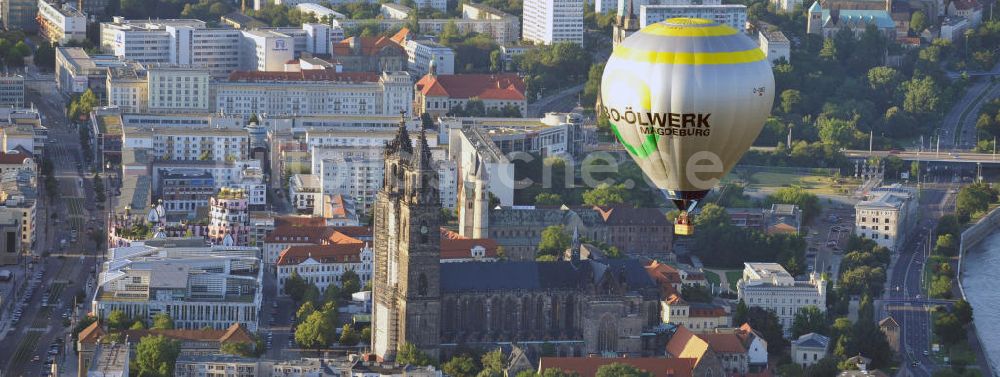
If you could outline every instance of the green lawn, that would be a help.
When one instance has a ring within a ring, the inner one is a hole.
[[[837,184],[830,176],[814,175],[805,175],[792,173],[776,172],[756,172],[750,176],[750,186],[757,188],[776,188],[798,186],[814,194],[830,195],[839,194],[854,186],[847,181],[843,184]]]
[[[738,281],[742,278],[742,270],[734,270],[730,271],[727,271],[725,274],[730,286],[731,292],[737,292],[737,285]]]
[[[23,365],[29,362],[32,357],[37,345],[38,340],[43,333],[39,331],[28,331],[21,340],[11,357],[8,364],[8,372],[15,370],[21,370]]]
[[[715,286],[719,286],[721,284],[721,280],[720,276],[716,273],[708,270],[704,270],[704,273],[707,281],[711,284]]]

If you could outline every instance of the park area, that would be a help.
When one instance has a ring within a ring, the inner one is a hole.
[[[737,166],[723,183],[742,183],[746,185],[748,193],[756,191],[767,193],[780,188],[797,186],[812,194],[823,196],[838,195],[850,195],[857,187],[858,181],[852,177],[842,177],[833,169],[818,169],[754,166]]]

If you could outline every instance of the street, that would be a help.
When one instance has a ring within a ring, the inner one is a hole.
[[[40,179],[36,224],[37,240],[33,252],[39,262],[26,265],[26,272],[33,277],[26,290],[21,292],[17,306],[23,311],[18,322],[12,322],[9,313],[0,322],[0,328],[7,329],[0,335],[6,352],[0,353],[0,370],[11,376],[27,376],[46,375],[49,371],[47,359],[54,361],[60,366],[60,374],[74,374],[75,360],[68,334],[74,322],[89,311],[89,301],[85,294],[93,284],[93,273],[96,260],[95,246],[87,230],[96,226],[96,219],[104,219],[95,212],[92,187],[88,176],[76,166],[82,163],[78,131],[65,119],[63,98],[56,90],[52,75],[29,75],[26,85],[26,100],[34,104],[42,116],[43,123],[49,130],[49,141],[45,148],[45,155],[52,160],[56,177],[59,183],[59,192],[49,201]],[[64,239],[68,242],[63,249],[59,242]]]

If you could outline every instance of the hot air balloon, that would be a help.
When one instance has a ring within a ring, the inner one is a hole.
[[[731,27],[707,19],[691,18],[674,18],[645,27],[627,38],[612,52],[603,72],[601,90],[602,112],[608,119],[617,138],[649,179],[682,212],[675,224],[675,234],[690,235],[694,230],[688,215],[726,173],[731,170],[759,134],[773,104],[774,78],[769,62],[753,40]]]

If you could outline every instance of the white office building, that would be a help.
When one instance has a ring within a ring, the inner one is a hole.
[[[551,44],[559,42],[570,42],[583,45],[584,26],[583,21],[584,5],[582,0],[528,0],[523,2],[523,27],[522,38],[527,41],[531,41],[537,44]]]
[[[317,245],[304,245],[290,246],[281,252],[276,263],[276,270],[278,290],[279,295],[287,295],[284,289],[285,284],[294,272],[308,283],[316,286],[322,294],[330,286],[342,286],[342,276],[348,271],[354,271],[363,287],[371,279],[373,254],[370,244],[345,235],[338,238],[336,243]]]
[[[65,4],[51,3],[47,0],[38,0],[38,15],[37,20],[39,24],[39,32],[48,42],[52,43],[65,44],[72,40],[76,40],[81,41],[86,39],[86,33],[87,19],[86,15],[78,10],[70,4]]]
[[[25,101],[24,97],[25,91],[24,80],[24,76],[15,74],[11,75],[5,73],[0,75],[0,107],[13,108],[20,108],[25,107]]]
[[[811,273],[809,281],[800,281],[791,276],[779,263],[744,263],[745,266],[741,280],[737,283],[738,297],[751,307],[756,306],[774,312],[778,318],[786,334],[789,334],[796,314],[800,309],[810,306],[815,306],[821,311],[825,311],[826,306],[827,282],[815,273]]]
[[[906,235],[916,223],[918,216],[918,205],[916,195],[913,191],[898,185],[873,189],[865,200],[855,204],[855,234],[859,237],[873,240],[880,246],[886,247],[893,251],[897,251],[906,240]]]
[[[407,68],[411,75],[415,77],[421,77],[430,72],[431,62],[434,61],[435,74],[448,75],[453,75],[455,71],[454,67],[455,61],[455,52],[450,48],[429,40],[408,40],[405,44],[405,50],[407,54]]]
[[[155,112],[184,112],[207,113],[210,109],[209,85],[210,79],[208,71],[198,68],[178,66],[152,66],[147,70],[148,90],[148,109]]]
[[[773,66],[776,61],[784,60],[785,62],[790,63],[790,43],[786,36],[779,30],[771,30],[763,29],[758,32],[758,41],[760,49],[765,55],[767,59]]]
[[[298,72],[233,72],[227,81],[216,83],[215,112],[246,115],[265,113],[275,115],[316,115],[333,114],[356,115],[397,115],[402,111],[408,114],[412,113],[413,89],[409,74],[405,72],[384,72],[380,74],[367,72],[337,72],[333,70],[305,70]]]
[[[283,71],[285,63],[294,57],[294,39],[287,35],[269,30],[242,31],[241,55],[241,68],[258,71]]]
[[[121,310],[130,318],[143,320],[148,323],[159,313],[169,314],[178,329],[197,329],[208,327],[220,330],[238,322],[252,332],[257,331],[262,295],[262,269],[259,249],[254,247],[206,246],[202,240],[179,239],[155,239],[142,242],[135,242],[132,246],[109,249],[107,261],[103,263],[92,302],[92,311],[100,318],[106,319],[113,310]]]
[[[650,24],[660,22],[672,18],[701,18],[713,20],[722,24],[728,25],[741,32],[745,32],[747,19],[747,9],[745,5],[735,4],[722,4],[718,5],[644,5],[640,7],[639,15],[640,19],[640,27],[643,28]]]
[[[343,14],[335,11],[329,8],[316,3],[299,3],[294,6],[294,8],[299,10],[302,14],[308,14],[313,16],[317,19],[322,21],[325,17],[329,20],[348,18]]]
[[[150,156],[155,159],[174,160],[184,160],[235,161],[246,160],[249,154],[249,139],[247,130],[236,128],[169,127],[154,128],[123,127],[123,148],[138,148],[147,149]]]

